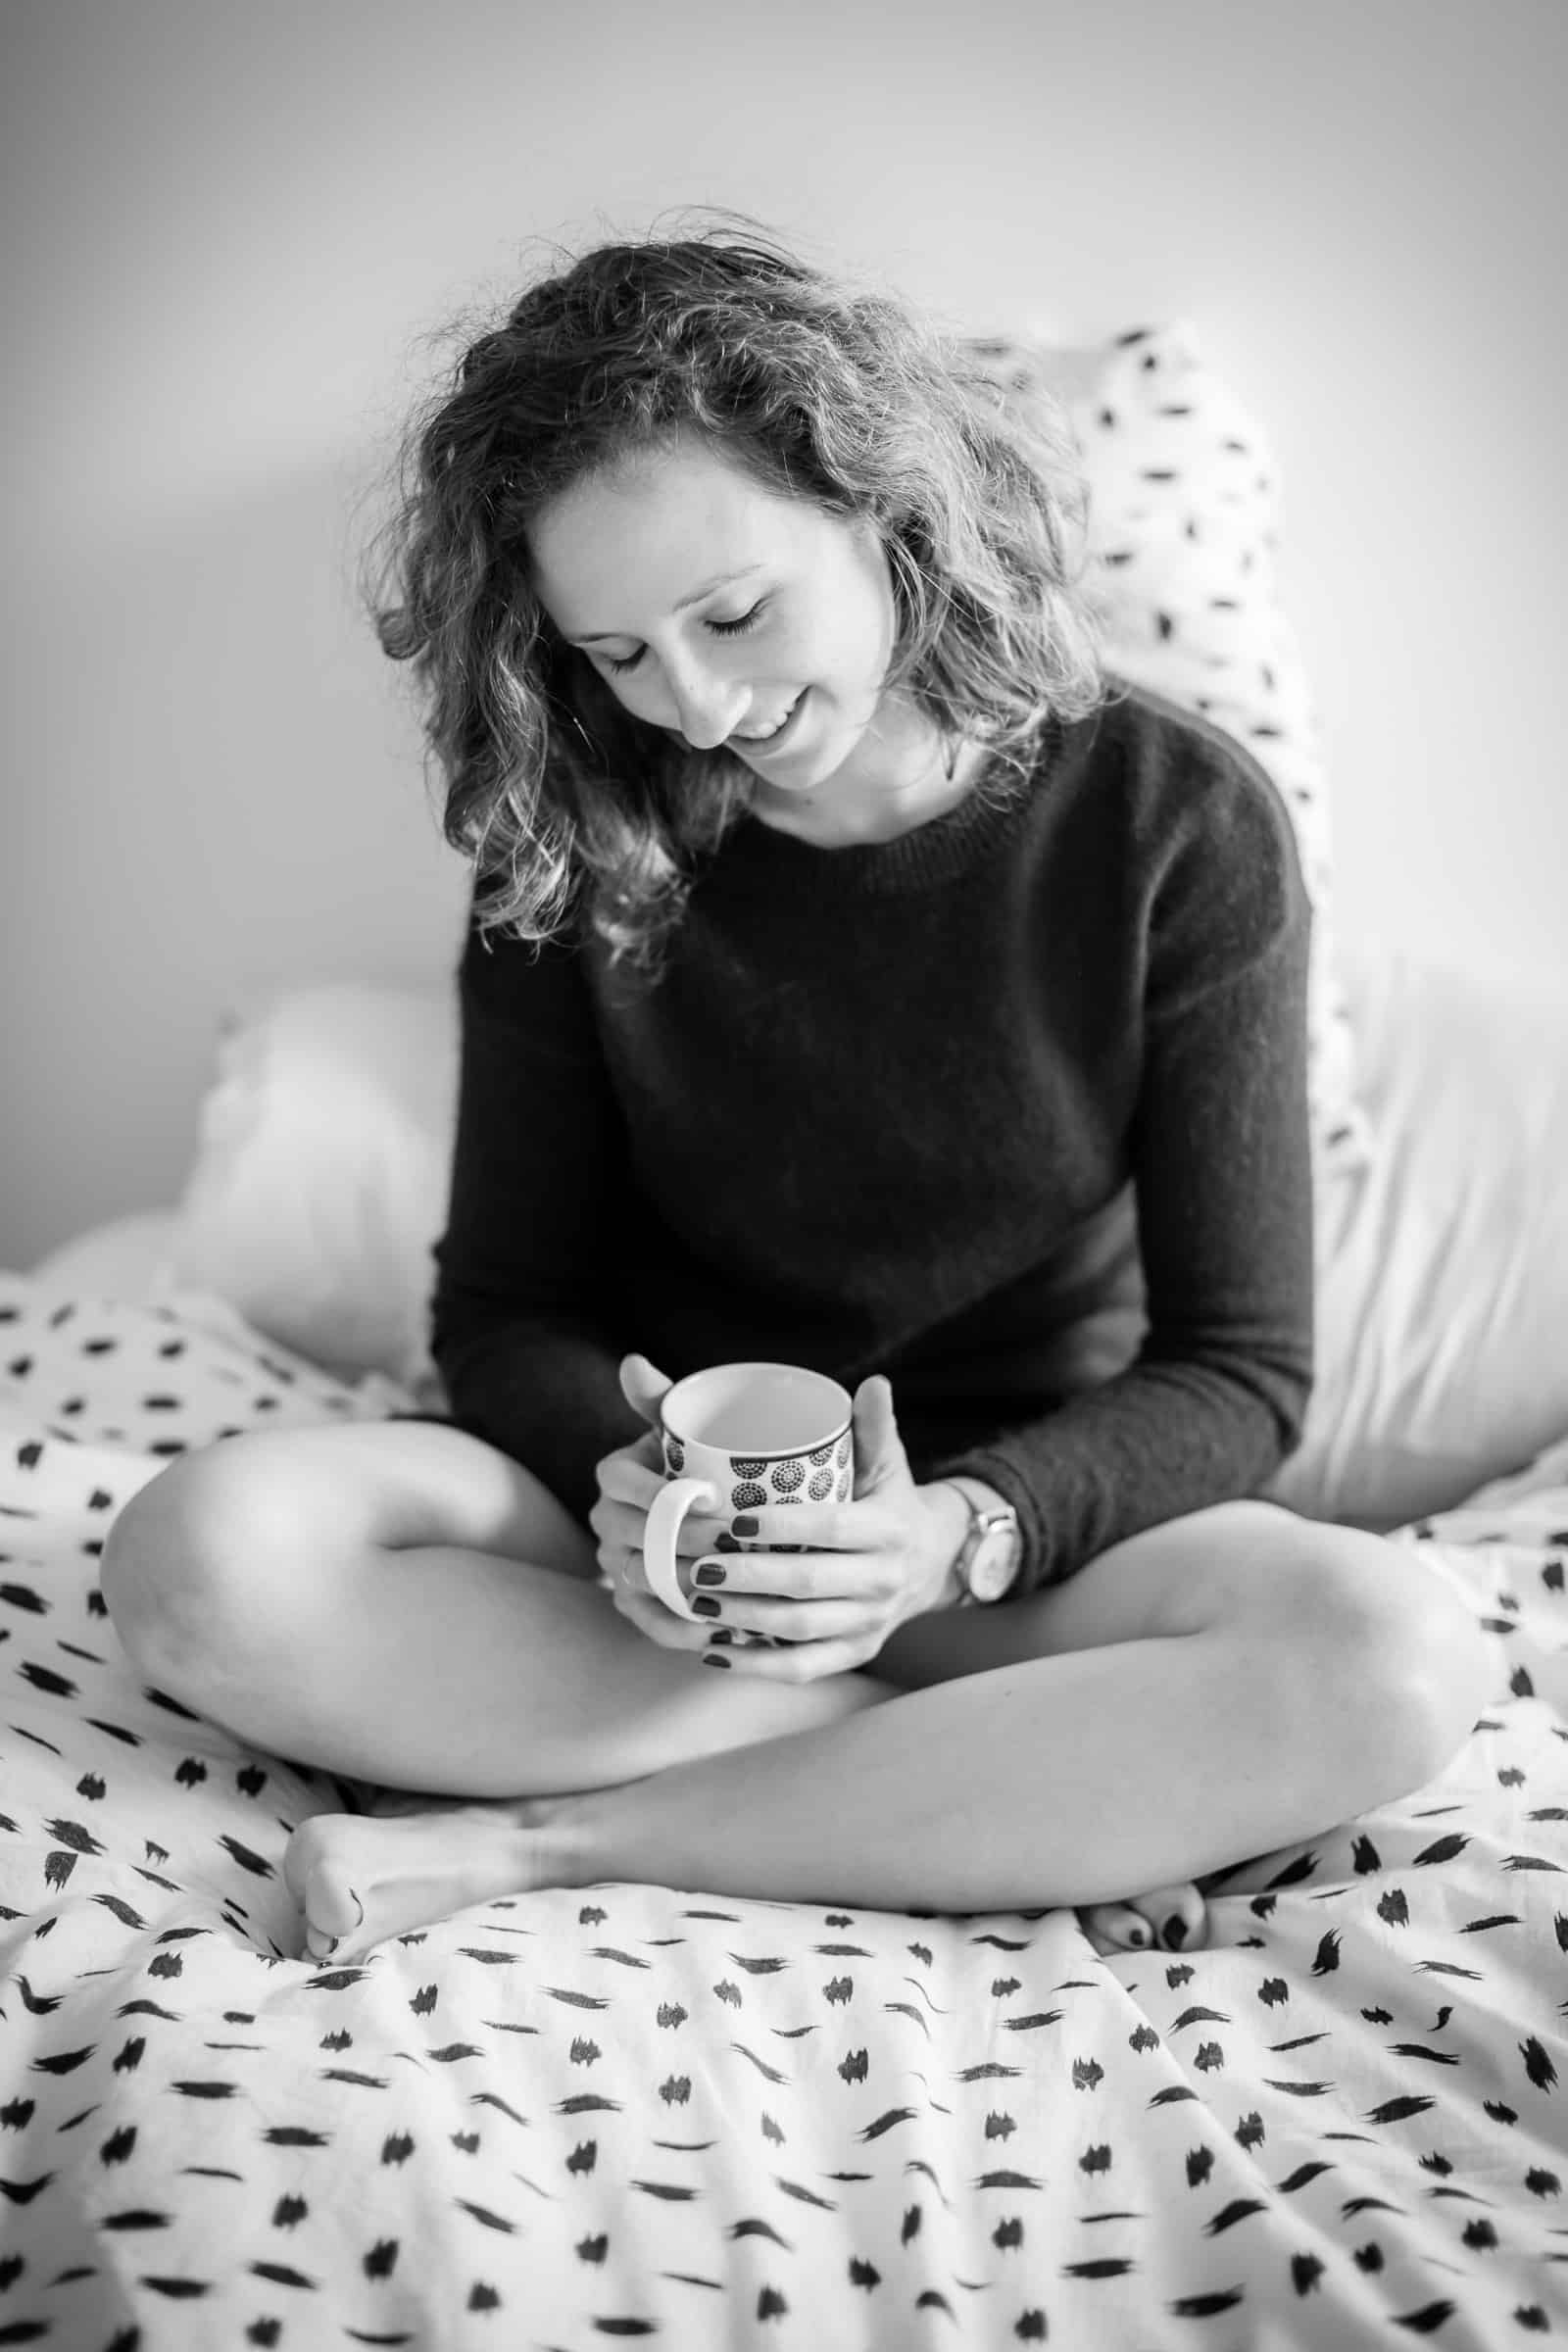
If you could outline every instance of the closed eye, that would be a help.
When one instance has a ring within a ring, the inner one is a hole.
[[[728,637],[739,636],[757,626],[766,608],[768,599],[763,598],[745,614],[734,620],[710,619],[703,624],[719,636]],[[643,648],[631,657],[621,660],[604,656],[607,667],[617,673],[631,670],[641,662]]]

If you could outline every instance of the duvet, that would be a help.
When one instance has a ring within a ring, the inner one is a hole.
[[[853,1914],[624,1883],[486,1903],[338,1969],[309,1961],[279,1865],[293,1825],[366,1794],[239,1743],[135,1677],[104,1611],[94,1565],[115,1510],[175,1452],[252,1427],[378,1415],[414,1401],[381,1381],[346,1389],[205,1299],[140,1307],[44,1293],[26,1277],[0,1280],[0,2342],[89,2352],[263,2346],[572,2347],[649,2337],[679,2347],[1095,2346],[1097,2352],[1434,2343],[1470,2352],[1568,2334],[1568,1442],[1465,1509],[1402,1532],[1469,1595],[1493,1642],[1495,1697],[1445,1776],[1407,1800],[1209,1881],[1209,1949],[1097,1958],[1070,1912]]]

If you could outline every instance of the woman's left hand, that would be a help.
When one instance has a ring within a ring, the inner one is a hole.
[[[744,1672],[788,1682],[805,1682],[868,1665],[900,1624],[938,1605],[968,1522],[963,1497],[950,1486],[916,1484],[897,1428],[891,1383],[881,1374],[861,1382],[854,1396],[855,1487],[851,1501],[761,1505],[730,1522],[744,1549],[706,1556],[699,1567],[723,1572],[720,1586],[704,1577],[702,1597],[717,1601],[710,1633],[767,1637],[782,1646],[719,1645],[716,1652]]]

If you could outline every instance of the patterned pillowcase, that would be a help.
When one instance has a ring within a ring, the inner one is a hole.
[[[1362,1167],[1370,1157],[1371,1126],[1357,1093],[1354,1039],[1333,941],[1330,820],[1316,724],[1296,634],[1279,603],[1275,572],[1279,513],[1279,481],[1263,434],[1232,389],[1202,364],[1187,323],[1123,332],[1104,346],[1076,349],[1030,337],[967,339],[964,355],[1012,404],[1045,392],[1061,405],[1077,440],[1090,487],[1089,547],[1109,669],[1211,720],[1255,757],[1277,786],[1293,820],[1314,919],[1309,994],[1308,1081],[1315,1155],[1320,1169]]]

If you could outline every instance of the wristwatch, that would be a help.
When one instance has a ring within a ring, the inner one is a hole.
[[[997,1500],[992,1492],[963,1477],[954,1475],[947,1480],[962,1494],[970,1509],[970,1527],[954,1565],[960,1588],[956,1606],[995,1603],[1004,1597],[1014,1585],[1022,1562],[1023,1542],[1017,1512],[1011,1505]]]

